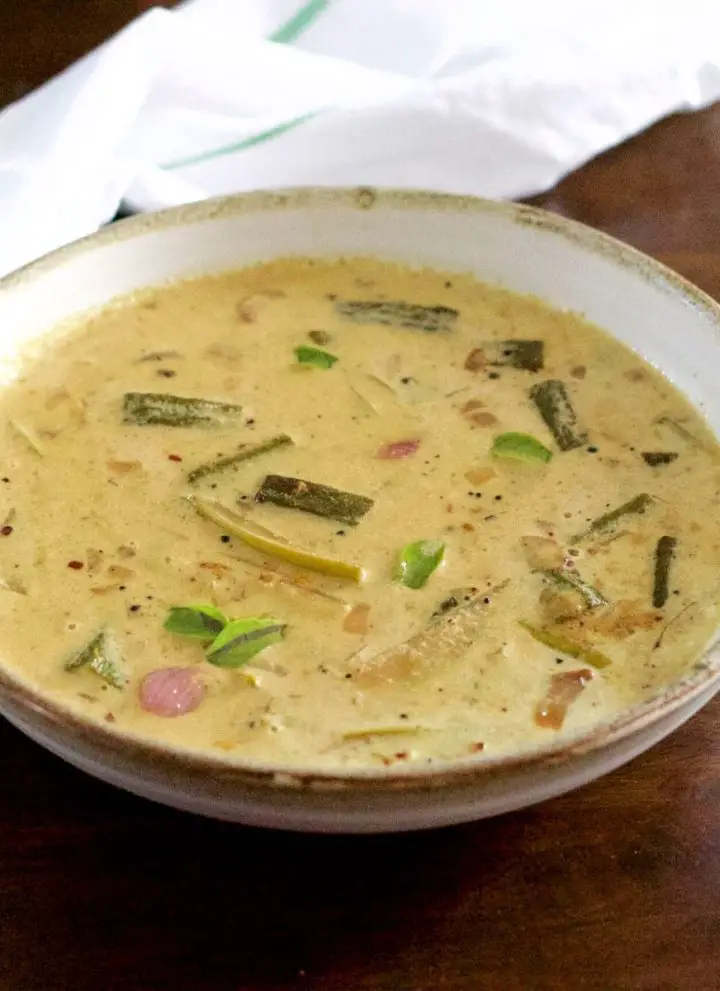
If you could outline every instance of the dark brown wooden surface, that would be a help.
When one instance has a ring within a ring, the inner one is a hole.
[[[714,702],[671,738],[633,764],[572,795],[493,821],[424,834],[361,838],[282,835],[220,824],[168,811],[99,784],[41,750],[0,719],[0,990],[5,991],[161,991],[285,991],[290,988],[317,991],[681,991],[716,991],[720,984],[720,703]],[[587,166],[535,202],[602,228],[663,259],[720,298],[720,106],[700,114],[670,119]],[[126,0],[6,0],[0,7],[0,103],[37,83],[113,31],[142,5]]]

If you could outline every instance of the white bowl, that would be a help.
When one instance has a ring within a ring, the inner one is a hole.
[[[308,255],[369,254],[410,264],[471,273],[514,290],[537,294],[556,306],[580,311],[655,364],[685,393],[716,429],[720,426],[720,399],[715,372],[720,366],[720,308],[704,294],[652,260],[607,237],[575,223],[528,207],[426,193],[304,189],[225,198],[124,221],[48,256],[0,282],[0,364],[6,379],[12,376],[19,351],[62,319],[141,287],[298,253]],[[434,766],[325,772],[211,757],[141,739],[76,717],[0,664],[0,712],[33,739],[87,772],[138,794],[186,810],[245,823],[302,830],[364,832],[418,829],[477,819],[529,805],[577,787],[625,763],[673,731],[710,699],[720,686],[720,654],[714,642],[688,675],[651,699],[575,740],[509,757],[478,756]]]

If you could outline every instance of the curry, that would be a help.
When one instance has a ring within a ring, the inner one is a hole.
[[[472,279],[357,257],[331,261],[292,258],[145,291],[54,330],[0,396],[4,464],[0,492],[0,645],[5,666],[75,712],[142,738],[235,759],[318,767],[377,767],[515,752],[585,732],[690,671],[718,623],[720,449],[701,417],[658,371],[583,317]]]

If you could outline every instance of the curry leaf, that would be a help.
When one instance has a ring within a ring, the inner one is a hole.
[[[438,540],[421,540],[405,546],[401,553],[396,573],[396,580],[407,587],[413,589],[419,589],[425,585],[433,571],[438,567],[444,555],[445,547],[444,543]]]
[[[305,345],[301,345],[296,347],[294,352],[300,364],[325,369],[330,369],[339,359],[334,355],[324,350]]]
[[[222,631],[229,621],[220,610],[211,605],[171,606],[163,627],[168,632],[188,637],[210,641],[214,640]]]
[[[206,656],[209,662],[221,667],[235,668],[247,663],[251,658],[272,644],[279,642],[284,638],[285,625],[274,618],[266,617],[252,617],[230,621],[209,647]]]
[[[552,452],[533,436],[528,434],[516,432],[508,432],[495,437],[491,452],[496,457],[507,458],[529,462],[538,462],[547,463],[552,459]]]

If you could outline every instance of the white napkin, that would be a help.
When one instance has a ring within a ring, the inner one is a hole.
[[[543,191],[586,160],[674,110],[702,107],[720,98],[720,2],[714,0],[389,0],[190,0],[172,11],[153,9],[65,73],[0,114],[0,274],[92,230],[111,218],[124,197],[134,209],[147,210],[235,191],[303,184],[362,184],[422,188],[495,197],[513,197]]]

